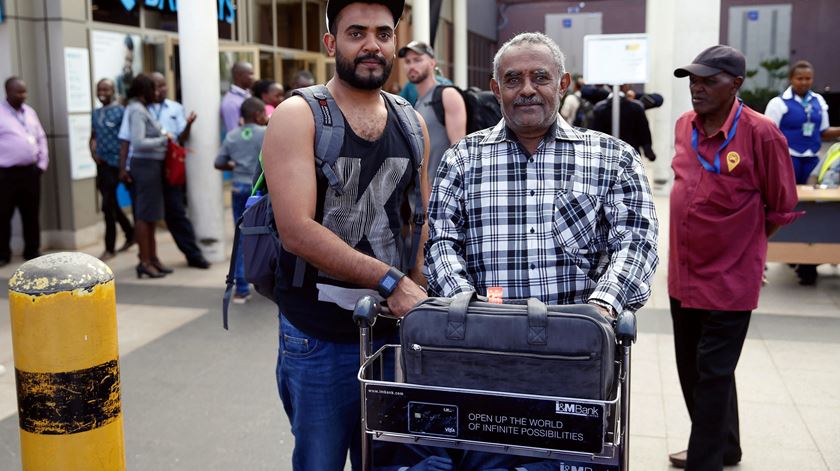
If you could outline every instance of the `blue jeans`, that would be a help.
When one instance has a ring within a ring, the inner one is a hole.
[[[309,336],[296,328],[281,315],[280,319],[278,360],[276,374],[280,396],[295,439],[292,461],[294,471],[339,471],[344,470],[348,449],[353,470],[361,470],[361,437],[360,384],[356,377],[359,367],[359,346],[357,342],[345,344],[329,342]],[[374,351],[383,345],[385,340],[374,340]]]
[[[246,202],[250,195],[251,191],[251,184],[238,183],[234,182],[232,188],[232,209],[234,224],[238,221],[245,209]],[[244,255],[241,249],[241,237],[239,238],[240,249],[237,255],[234,274],[235,282],[235,293],[239,295],[248,295],[250,292],[250,287],[244,276]]]

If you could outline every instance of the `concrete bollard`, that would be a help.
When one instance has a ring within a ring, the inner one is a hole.
[[[109,267],[94,257],[80,253],[65,252],[46,255],[27,262],[20,266],[8,283],[20,432],[22,467],[24,471],[71,470],[125,470],[123,425],[121,407],[114,277]]]

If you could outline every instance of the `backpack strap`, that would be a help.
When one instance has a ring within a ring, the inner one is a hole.
[[[454,86],[448,85],[443,85],[439,84],[434,87],[431,103],[434,112],[436,117],[441,124],[445,127],[446,123],[445,116],[445,110],[443,104],[442,97],[443,91],[447,88],[454,88]]]
[[[303,97],[309,105],[312,111],[316,131],[315,154],[315,161],[318,168],[326,178],[331,189],[338,195],[343,195],[343,184],[334,170],[334,165],[339,156],[340,150],[343,144],[345,128],[344,118],[337,104],[325,85],[322,84],[295,90],[291,94]]]
[[[383,92],[382,95],[390,109],[394,111],[400,125],[400,129],[411,147],[413,164],[415,169],[415,179],[412,193],[413,209],[412,220],[413,224],[412,239],[408,254],[402,258],[408,262],[403,268],[406,272],[414,267],[418,252],[422,229],[425,222],[425,213],[421,187],[421,171],[425,149],[425,143],[422,128],[413,107],[406,100],[399,96]]]
[[[230,259],[229,270],[226,277],[226,288],[223,297],[223,325],[225,330],[228,330],[228,313],[235,280],[235,266],[241,249],[240,244],[240,226],[242,222],[242,215],[236,222],[232,250]]]

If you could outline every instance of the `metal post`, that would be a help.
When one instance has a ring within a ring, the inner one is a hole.
[[[630,399],[631,363],[631,348],[628,340],[626,344],[622,345],[623,356],[624,358],[623,363],[626,367],[624,374],[624,381],[622,384],[621,421],[626,432],[622,438],[622,459],[625,465],[620,471],[628,471],[630,467],[629,455],[630,415]]]
[[[218,29],[216,7],[204,0],[180,0],[178,4],[179,52],[183,102],[186,110],[196,112],[197,118],[193,125],[188,146],[191,151],[186,159],[189,207],[195,229],[197,241],[205,257],[212,262],[220,262],[227,258],[225,251],[225,228],[222,177],[220,172],[215,170],[213,164],[219,145],[220,113],[220,81]]]
[[[362,471],[370,471],[371,465],[371,441],[370,437],[366,432],[366,414],[365,387],[364,383],[360,382],[361,421],[361,443],[362,465]],[[360,328],[360,365],[364,364],[370,356],[372,348],[371,329],[369,324]],[[364,370],[363,374],[366,378],[368,372]]]
[[[620,111],[620,98],[619,94],[620,92],[618,84],[614,84],[612,90],[612,136],[619,139]]]
[[[76,469],[117,471],[125,469],[123,423],[121,407],[114,276],[106,264],[87,254],[63,252],[51,254],[28,261],[19,267],[8,283],[19,417],[22,469],[39,471]]]

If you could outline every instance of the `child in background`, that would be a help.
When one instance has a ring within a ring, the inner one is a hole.
[[[241,106],[240,113],[244,123],[227,134],[215,161],[215,169],[232,171],[232,205],[234,224],[238,220],[244,211],[247,200],[252,190],[252,179],[259,164],[259,157],[261,150],[267,122],[265,103],[257,98],[252,97],[245,100]],[[244,260],[241,251],[237,256],[235,268],[235,291],[231,302],[242,305],[250,299],[250,287],[244,277]]]

